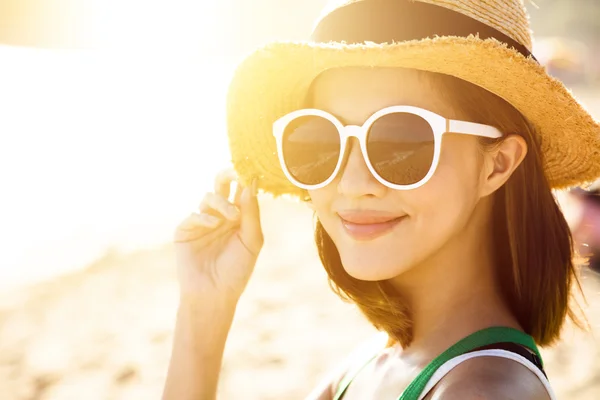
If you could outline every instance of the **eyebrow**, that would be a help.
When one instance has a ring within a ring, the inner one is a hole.
[[[326,109],[320,108],[315,106],[311,103],[308,108],[313,108],[321,110],[327,112],[333,116],[345,126],[350,125],[355,125],[362,126],[367,120],[369,118],[374,114],[380,110],[388,107],[397,106],[409,106],[427,109],[429,110],[430,108],[416,103],[418,102],[406,101],[401,102],[395,102],[394,104],[390,104],[383,106],[367,115],[365,119],[361,123],[357,124],[350,124],[349,121],[341,116]],[[432,109],[430,110],[436,113],[441,114],[439,111]]]
[[[353,125],[349,123],[348,124],[348,120],[336,114],[332,113],[328,111],[326,112],[328,112],[337,119],[345,126],[349,125]],[[366,120],[362,122],[364,123]],[[363,123],[359,124],[362,125],[362,124]]]

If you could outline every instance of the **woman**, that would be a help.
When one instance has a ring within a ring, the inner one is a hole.
[[[215,399],[221,358],[236,304],[249,278],[263,242],[256,196],[257,188],[275,195],[293,195],[309,202],[318,216],[316,239],[321,259],[337,294],[356,303],[372,324],[387,335],[387,344],[360,352],[309,396],[320,399],[555,399],[536,345],[545,346],[557,341],[566,316],[572,316],[571,289],[576,282],[571,235],[550,189],[577,185],[600,177],[600,167],[595,159],[600,152],[600,127],[559,82],[550,78],[530,53],[531,41],[526,13],[521,1],[353,0],[329,8],[319,20],[308,43],[275,43],[257,51],[241,64],[232,82],[228,102],[228,128],[232,157],[239,179],[225,172],[216,179],[214,192],[207,194],[199,209],[178,227],[175,238],[182,293],[165,399]],[[229,202],[229,185],[236,178],[245,187]]]

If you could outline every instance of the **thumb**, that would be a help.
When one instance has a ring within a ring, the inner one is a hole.
[[[255,177],[251,184],[243,189],[240,201],[241,216],[240,225],[240,238],[248,249],[257,256],[263,244],[263,235],[260,220],[260,213],[257,195],[257,185],[258,181]]]

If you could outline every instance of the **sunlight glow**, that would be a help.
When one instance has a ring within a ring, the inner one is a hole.
[[[109,247],[127,250],[169,241],[177,222],[197,206],[203,193],[211,187],[214,174],[229,162],[224,117],[225,97],[231,66],[211,53],[202,43],[215,21],[211,16],[212,8],[199,1],[90,0],[95,8],[94,24],[85,32],[95,45],[85,50],[40,49],[0,46],[0,65],[4,66],[0,79],[0,107],[3,111],[0,121],[0,189],[2,193],[0,212],[0,238],[3,249],[0,259],[0,287],[51,276],[58,272],[80,267],[98,257]]]
[[[215,50],[214,32],[219,23],[218,18],[219,2],[214,1],[192,0],[85,0],[90,4],[86,13],[89,24],[86,28],[86,33],[89,37],[90,42],[96,47],[109,48],[132,48],[136,51],[163,48],[171,51],[184,49]]]

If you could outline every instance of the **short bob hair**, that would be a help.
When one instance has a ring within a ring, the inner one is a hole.
[[[575,285],[581,290],[574,259],[575,253],[570,229],[550,187],[543,169],[539,138],[534,128],[521,113],[501,98],[473,84],[452,76],[422,71],[423,77],[440,93],[444,93],[457,112],[457,118],[494,126],[506,134],[518,134],[524,138],[529,149],[523,161],[503,187],[494,193],[490,227],[493,231],[496,273],[505,302],[524,330],[541,346],[547,346],[559,339],[560,333],[567,316],[582,328],[575,309],[571,288]],[[410,312],[399,293],[386,281],[372,282],[357,280],[345,272],[337,248],[318,220],[315,237],[319,255],[328,275],[330,286],[343,299],[355,303],[371,323],[378,329],[388,333],[391,341],[406,347],[412,342],[412,325]],[[502,139],[480,138],[482,152],[498,144]],[[308,101],[312,98],[312,89]]]

